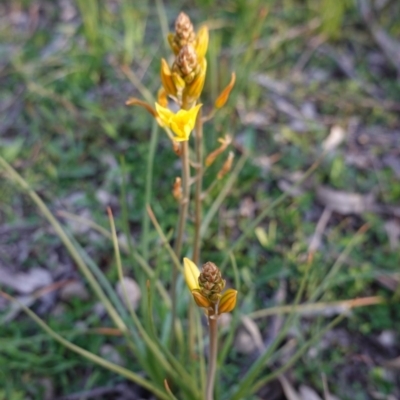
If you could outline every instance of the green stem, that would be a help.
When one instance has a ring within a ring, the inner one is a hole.
[[[217,362],[218,340],[218,332],[217,328],[218,316],[214,315],[209,315],[208,319],[209,327],[209,358],[207,379],[206,396],[206,400],[213,400],[213,396],[215,380],[216,368]]]

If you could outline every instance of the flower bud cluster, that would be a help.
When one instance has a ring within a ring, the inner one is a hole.
[[[192,294],[195,301],[198,306],[205,309],[213,314],[219,314],[231,312],[236,307],[237,291],[233,289],[228,289],[223,293],[226,283],[221,274],[220,270],[214,263],[210,262],[204,263],[201,272],[192,261],[185,257],[184,262],[184,274],[187,285]]]
[[[167,95],[171,97],[179,103],[182,108],[187,109],[191,108],[200,96],[204,86],[207,66],[205,56],[208,46],[208,29],[204,25],[196,35],[189,17],[184,13],[180,13],[175,23],[175,33],[168,36],[168,40],[175,57],[171,69],[165,59],[161,60],[161,81]]]

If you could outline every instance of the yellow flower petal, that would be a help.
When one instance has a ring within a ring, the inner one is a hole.
[[[172,111],[169,110],[169,109],[162,106],[156,102],[155,105],[156,110],[159,117],[159,119],[162,123],[161,125],[164,127],[170,127],[170,121],[173,115],[174,115]]]
[[[200,288],[198,282],[198,278],[200,274],[200,271],[196,265],[189,259],[188,258],[184,258],[184,275],[186,283],[188,287],[191,292],[194,290],[199,290]]]
[[[155,105],[159,118],[164,126],[170,127],[176,136],[173,138],[177,141],[187,141],[195,125],[197,115],[199,110],[202,105],[200,104],[194,107],[189,110],[185,110],[181,109],[175,114],[168,109],[161,106],[160,104],[156,103]]]

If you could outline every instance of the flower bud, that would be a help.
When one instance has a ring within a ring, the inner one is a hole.
[[[213,164],[216,158],[223,152],[224,152],[227,147],[231,144],[232,140],[231,136],[227,134],[226,136],[225,134],[225,138],[220,138],[217,140],[221,143],[220,147],[219,147],[208,155],[205,161],[205,164],[207,167]]]
[[[195,301],[198,306],[204,308],[208,308],[212,306],[214,304],[209,300],[202,294],[200,290],[196,289],[192,291],[192,294]]]
[[[192,291],[196,289],[199,289],[198,278],[200,274],[200,272],[198,268],[190,259],[186,258],[184,258],[184,275],[186,283],[190,291]]]
[[[198,284],[200,288],[202,294],[208,298],[211,302],[216,303],[220,297],[220,292],[224,289],[225,285],[225,280],[222,279],[221,272],[215,264],[211,262],[207,262],[207,263],[203,265],[202,270],[198,278]]]
[[[231,91],[235,83],[236,77],[235,73],[233,71],[232,73],[230,82],[224,89],[216,100],[214,106],[219,109],[223,107],[226,103],[229,97]]]
[[[190,103],[196,101],[200,96],[202,92],[204,86],[206,74],[207,64],[206,59],[203,59],[201,65],[200,71],[195,77],[191,83],[187,86],[183,92],[183,96],[184,102]]]
[[[199,67],[197,56],[195,49],[190,45],[185,45],[180,49],[179,53],[176,58],[173,69],[178,72],[180,76],[184,79],[186,83],[191,83],[195,76]]]
[[[161,66],[160,75],[162,84],[168,96],[169,95],[176,96],[177,92],[172,76],[171,71],[165,59],[161,59]]]
[[[179,91],[183,90],[185,87],[185,82],[181,76],[176,72],[172,72],[172,78],[176,88],[177,88],[178,92]]]
[[[224,313],[228,313],[232,311],[235,308],[237,299],[237,291],[233,289],[228,289],[222,296],[219,302],[218,307],[218,313],[220,314]]]
[[[182,153],[182,151],[180,143],[174,140],[172,140],[172,144],[173,150],[176,155],[180,157]]]
[[[195,48],[198,58],[201,59],[205,57],[208,47],[209,38],[209,34],[208,27],[204,25],[200,29],[197,34]]]
[[[166,107],[168,106],[168,100],[166,91],[163,86],[158,90],[157,97],[157,101],[161,106]]]
[[[231,151],[230,150],[228,157],[223,165],[221,169],[218,173],[217,178],[220,179],[221,179],[231,170],[234,157],[234,153]]]
[[[174,42],[180,47],[184,46],[184,45],[193,43],[195,40],[195,35],[193,26],[190,19],[188,15],[183,12],[181,12],[178,16],[175,22],[175,35]]]
[[[174,198],[179,201],[182,197],[182,190],[181,179],[180,177],[176,177],[174,182],[173,187],[172,193]]]

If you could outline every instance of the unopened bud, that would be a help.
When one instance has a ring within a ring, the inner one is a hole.
[[[177,88],[178,91],[182,91],[185,87],[185,82],[181,76],[177,72],[173,72],[172,74],[172,78],[176,88]]]
[[[173,81],[171,71],[165,59],[161,59],[161,66],[160,75],[162,84],[168,96],[169,95],[176,96],[177,92],[177,90]]]
[[[211,307],[213,303],[206,297],[202,294],[200,290],[196,289],[192,291],[192,294],[195,301],[198,306],[203,308],[207,308]]]
[[[184,101],[189,103],[194,102],[199,98],[202,92],[204,86],[205,80],[206,75],[207,63],[205,58],[203,58],[200,69],[199,73],[197,73],[190,85],[187,85],[183,93]]]
[[[232,152],[233,151],[229,152],[228,158],[226,160],[221,169],[218,173],[217,178],[220,179],[221,179],[231,170],[234,157],[234,153]]]
[[[199,289],[198,279],[200,274],[200,270],[198,269],[197,265],[193,263],[190,259],[186,258],[183,259],[184,263],[184,275],[186,283],[188,287],[191,292],[195,290],[195,289]]]
[[[190,19],[188,15],[183,12],[181,12],[178,16],[175,22],[175,33],[179,40],[184,41],[193,41],[195,36],[193,26]]]
[[[157,102],[162,106],[166,108],[168,105],[168,100],[166,91],[164,87],[163,86],[158,90],[157,97]]]
[[[173,187],[172,193],[174,198],[179,201],[182,197],[182,190],[181,179],[180,177],[176,177],[174,182]]]
[[[201,59],[205,57],[208,48],[209,36],[208,27],[204,25],[200,29],[197,34],[196,39],[196,43],[195,47],[198,58]]]
[[[180,50],[175,62],[174,67],[181,76],[185,81],[187,83],[191,83],[193,80],[197,71],[196,70],[198,66],[198,61],[196,52],[194,48],[190,45],[184,45]]]
[[[219,109],[223,107],[226,103],[229,97],[231,91],[235,83],[236,77],[236,73],[232,72],[230,83],[227,85],[216,100],[214,106]]]
[[[172,140],[172,144],[174,153],[178,156],[180,157],[182,153],[182,149],[180,143],[174,140]]]
[[[235,308],[237,299],[237,291],[233,289],[228,289],[222,296],[219,302],[218,307],[218,312],[219,314],[226,313],[230,312]]]
[[[202,266],[202,270],[198,278],[198,283],[202,294],[208,298],[211,302],[215,303],[219,300],[221,291],[225,288],[225,280],[222,279],[221,273],[219,269],[213,262],[208,262]]]

